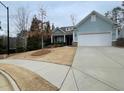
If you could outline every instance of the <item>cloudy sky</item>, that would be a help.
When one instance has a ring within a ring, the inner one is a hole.
[[[15,1],[11,2],[13,1],[6,2],[8,1],[3,1],[4,4],[8,6],[9,6],[10,10],[10,35],[15,36],[17,32],[14,23],[15,18],[14,16],[16,12],[19,7],[25,7],[30,13],[29,20],[31,21],[32,18],[36,13],[37,15],[40,7],[41,6],[46,10],[47,14],[47,19],[45,19],[50,21],[50,22],[55,24],[55,26],[60,26],[58,27],[64,26],[68,26],[72,25],[70,17],[71,13],[72,14],[76,16],[76,23],[77,23],[92,11],[94,10],[104,15],[105,12],[108,11],[112,10],[114,7],[121,6],[121,1],[40,1],[42,2],[38,1]],[[6,29],[6,11],[2,5],[0,5],[0,20],[2,23],[2,27],[4,31],[0,31],[0,35],[1,34],[5,33]]]

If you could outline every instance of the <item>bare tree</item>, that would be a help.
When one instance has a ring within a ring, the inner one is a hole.
[[[122,5],[123,9],[122,13],[123,15],[123,23],[124,21],[124,1],[122,1]]]
[[[75,30],[76,18],[74,14],[71,14],[70,17],[72,22],[73,28],[73,43],[76,39],[77,35],[77,30]]]
[[[2,29],[1,24],[1,20],[0,23],[0,31]]]
[[[28,24],[29,14],[28,10],[24,7],[20,7],[19,9],[18,7],[15,17],[15,22],[16,28],[18,32],[27,30],[28,28]]]
[[[76,22],[76,18],[74,14],[72,14],[70,15],[71,21],[73,26],[75,26]]]
[[[45,32],[43,31],[44,29],[44,24],[43,26],[44,22],[44,21],[46,17],[46,13],[45,9],[41,6],[39,10],[39,17],[42,22],[39,26],[40,26],[40,29],[42,33],[41,38],[42,42],[41,40],[42,45],[42,49],[44,46],[44,36]]]
[[[124,1],[122,1],[122,6],[124,6]]]
[[[39,19],[42,20],[43,23],[44,21],[45,20],[47,15],[46,12],[46,11],[43,7],[42,5],[39,10]]]
[[[16,12],[15,18],[15,22],[17,33],[18,31],[17,38],[17,46],[18,48],[22,48],[26,49],[27,45],[27,40],[26,33],[28,29],[29,24],[28,23],[29,15],[29,11],[24,7],[19,7]]]

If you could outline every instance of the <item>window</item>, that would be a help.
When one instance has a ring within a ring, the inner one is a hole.
[[[92,14],[94,15],[91,15],[91,22],[95,22],[96,20],[96,15]]]
[[[66,28],[66,31],[68,31],[68,28]]]
[[[70,31],[70,30],[69,26],[67,29],[66,27],[66,31]]]

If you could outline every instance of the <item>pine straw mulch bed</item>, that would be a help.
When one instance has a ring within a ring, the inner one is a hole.
[[[32,53],[31,56],[40,56],[45,55],[51,52],[51,50],[45,49],[41,49],[43,50],[39,50],[37,51]]]

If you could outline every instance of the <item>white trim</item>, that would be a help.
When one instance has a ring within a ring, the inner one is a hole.
[[[62,29],[58,28],[55,28],[55,31],[51,34],[55,34],[54,33],[58,31],[56,30],[59,30],[64,33],[65,33]]]
[[[117,40],[113,40],[111,41],[115,41]]]
[[[91,22],[95,22],[96,20],[96,16],[97,15],[93,14],[91,16]]]
[[[109,31],[110,32],[79,32],[79,35],[83,35],[94,34],[104,34],[113,33]]]
[[[65,34],[64,36],[64,44],[65,42]]]
[[[118,29],[116,29],[116,39],[118,39]]]

